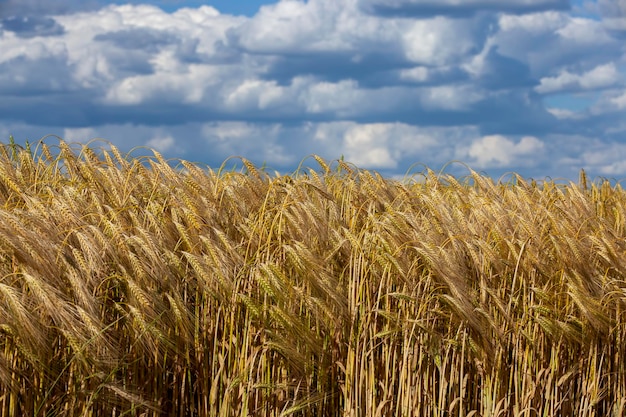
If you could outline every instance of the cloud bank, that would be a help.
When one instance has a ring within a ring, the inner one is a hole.
[[[254,16],[230,15],[210,6],[181,7],[168,13],[153,3],[111,4],[54,0],[48,2],[0,0],[0,135],[33,140],[50,133],[81,142],[100,136],[127,150],[135,146],[152,146],[167,155],[217,165],[234,154],[289,172],[311,152],[332,159],[342,156],[360,166],[397,176],[417,162],[436,169],[456,159],[495,176],[513,170],[527,176],[575,177],[582,167],[593,175],[626,176],[626,164],[621,163],[626,129],[626,56],[623,42],[626,31],[615,19],[626,11],[623,1],[600,0],[596,6],[572,6],[565,0],[466,0],[286,0],[262,6]]]

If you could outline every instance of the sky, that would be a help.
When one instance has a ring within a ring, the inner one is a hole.
[[[593,178],[626,179],[626,0],[286,0],[206,1],[0,0],[0,143],[13,135],[18,143],[37,141],[48,134],[82,144],[99,137],[127,152],[139,146],[157,150],[166,158],[183,159],[217,168],[230,156],[240,156],[282,173],[292,172],[312,153],[328,160],[341,159],[393,178],[420,172],[426,167],[461,175],[472,169],[497,178],[513,171],[527,178],[576,179],[582,168]]]

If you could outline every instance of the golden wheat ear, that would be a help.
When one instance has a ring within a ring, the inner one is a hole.
[[[151,158],[133,158],[116,148],[64,143],[21,147],[12,139],[0,149],[0,415],[61,415],[70,417],[104,415],[293,416],[435,416],[452,415],[469,416],[576,415],[623,415],[626,406],[625,345],[626,195],[622,188],[607,181],[591,181],[582,170],[578,184],[528,181],[516,176],[505,184],[472,171],[463,179],[425,169],[418,181],[393,181],[340,160],[329,162],[313,155],[319,169],[298,170],[295,175],[274,178],[241,157],[242,172],[205,169],[186,161],[170,162],[156,151]]]

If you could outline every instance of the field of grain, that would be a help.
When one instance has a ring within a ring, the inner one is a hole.
[[[62,141],[22,148],[12,143],[0,147],[0,416],[18,416],[624,416],[626,409],[626,192],[608,182],[590,182],[582,172],[579,184],[535,183],[514,176],[504,184],[473,172],[461,179],[429,172],[404,181],[391,180],[344,163],[309,157],[312,166],[288,176],[269,175],[242,159],[239,171],[214,171],[183,161],[165,161],[156,151],[152,157],[131,158],[111,146],[71,145]]]

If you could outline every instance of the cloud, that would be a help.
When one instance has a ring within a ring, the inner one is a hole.
[[[556,108],[548,108],[547,110],[553,115],[557,118],[562,120],[565,119],[579,119],[583,117],[583,116],[574,111],[564,109]]]
[[[537,79],[549,76],[562,69],[566,69],[576,64],[585,63],[588,69],[620,58],[622,42],[617,39],[607,32],[602,22],[587,18],[573,17],[563,12],[545,12],[519,16],[513,15],[503,15],[499,17],[499,30],[493,37],[491,41],[493,45],[498,47],[498,53],[517,60],[527,65],[532,76]]]
[[[466,154],[473,160],[473,165],[479,168],[499,167],[515,165],[531,165],[537,162],[537,156],[544,148],[544,143],[537,138],[530,136],[522,137],[518,143],[501,135],[489,135],[476,140],[472,142]]]
[[[254,17],[244,22],[240,26],[228,31],[228,45],[267,65],[260,76],[276,80],[282,84],[287,84],[295,77],[310,75],[325,81],[337,82],[349,77],[360,81],[376,79],[378,75],[398,66],[406,65],[406,54],[400,41],[410,22],[391,22],[360,13],[353,0],[311,0],[306,3],[297,1],[284,1],[263,7]]]
[[[469,55],[479,52],[486,37],[485,31],[478,25],[478,21],[467,19],[457,20],[441,17],[436,17],[431,19],[423,19],[414,21],[404,33],[402,39],[406,58],[412,63],[434,66],[447,65],[460,62]]]
[[[396,19],[384,19],[362,13],[354,1],[312,0],[306,3],[295,1],[285,1],[263,7],[258,14],[238,27],[229,31],[229,45],[255,56],[267,56],[269,67],[264,76],[286,84],[294,77],[307,74],[326,81],[339,81],[348,77],[358,80],[361,84],[374,87],[383,80],[398,80],[399,70],[421,65],[432,67],[457,64],[470,55],[480,51],[488,33],[484,17],[456,20],[440,17],[418,20]]]
[[[0,94],[8,99],[0,101],[0,121],[4,130],[29,137],[60,132],[71,139],[99,135],[127,148],[148,145],[173,155],[217,165],[234,153],[287,170],[311,152],[333,160],[341,155],[365,168],[374,168],[395,175],[418,161],[437,168],[456,158],[496,174],[516,166],[529,174],[575,173],[585,163],[600,172],[599,157],[592,158],[584,144],[593,141],[595,156],[623,140],[623,122],[626,109],[622,36],[606,24],[609,11],[597,18],[571,13],[563,1],[428,0],[416,1],[330,0],[282,1],[266,5],[253,17],[223,15],[213,7],[181,8],[171,13],[149,4],[111,5],[91,8],[71,1],[32,2],[0,1],[0,11],[16,13],[14,19],[4,14],[0,40]],[[586,105],[577,109],[572,105],[573,95],[584,95]],[[35,13],[37,4],[42,4],[42,13]]]
[[[0,19],[0,30],[4,30],[12,32],[22,38],[29,38],[37,36],[53,36],[62,35],[64,32],[64,28],[51,18],[45,17],[11,16],[6,18]]]
[[[192,135],[202,138],[202,142],[194,144],[196,153],[205,149],[213,158],[210,162],[218,165],[225,159],[233,155],[242,155],[260,165],[266,163],[274,168],[284,170],[289,166],[293,167],[307,155],[316,154],[330,160],[338,158],[343,155],[346,160],[364,168],[377,169],[389,172],[421,162],[440,167],[447,162],[454,158],[456,147],[464,142],[469,136],[478,134],[475,129],[461,129],[454,127],[419,127],[401,123],[359,123],[348,121],[314,123],[310,122],[286,125],[277,123],[225,122],[213,122],[200,125],[200,133]]]
[[[406,125],[398,124],[377,124],[352,125],[343,134],[342,154],[350,161],[359,166],[368,166],[374,168],[396,168],[402,158],[414,153],[419,149],[424,150],[436,144],[435,140],[426,134],[418,134],[416,129]]]
[[[598,0],[599,9],[603,17],[604,17],[603,22],[608,29],[618,31],[626,31],[626,0]]]
[[[610,102],[615,105],[618,109],[626,109],[626,90],[624,90],[624,92],[618,96],[610,99]]]
[[[353,0],[336,1],[328,0],[312,0],[306,3],[299,1],[283,1],[262,7],[256,15],[231,32],[231,39],[239,47],[250,52],[270,54],[277,53],[285,53],[300,54],[313,52],[346,51],[354,50],[359,42],[371,36],[372,31],[378,32],[385,37],[382,31],[384,27],[377,19],[365,17],[356,12]],[[354,31],[356,23],[363,23],[360,34]]]
[[[393,16],[410,16],[419,17],[439,15],[444,15],[460,17],[471,15],[479,11],[497,11],[511,13],[526,13],[550,10],[564,10],[569,8],[569,0],[509,0],[505,1],[497,0],[382,0],[360,0],[361,7],[369,13]]]
[[[623,176],[626,171],[626,144],[617,142],[599,143],[596,141],[590,143],[587,149],[581,152],[581,158],[585,165],[590,168],[593,172],[597,172],[601,175],[612,176]]]
[[[155,53],[168,46],[176,44],[179,40],[175,34],[166,32],[167,31],[139,27],[141,28],[119,30],[117,31],[98,34],[93,38],[94,41],[111,42],[115,47],[126,50],[140,50],[148,54]]]
[[[512,69],[514,65],[500,64],[508,59],[492,53],[487,55],[482,70],[473,72],[471,80],[463,66],[482,49],[487,35],[482,18],[453,20],[439,17],[416,21],[381,19],[359,13],[354,2],[341,4],[327,0],[312,0],[308,3],[282,2],[265,7],[251,19],[220,15],[214,8],[183,9],[171,14],[152,6],[109,6],[94,13],[86,12],[56,17],[67,31],[62,37],[40,39],[38,47],[57,61],[58,73],[71,74],[72,81],[64,83],[83,93],[90,105],[84,107],[81,118],[86,123],[179,123],[185,118],[217,120],[221,118],[275,121],[287,118],[291,120],[342,120],[424,122],[454,122],[462,111],[490,96],[470,83],[479,80],[496,80],[499,68]],[[428,80],[412,89],[407,86],[407,69],[428,67]],[[27,52],[16,42],[16,54],[36,54],[36,47]],[[334,67],[333,60],[345,63]],[[325,64],[308,65],[318,61]]]
[[[574,74],[566,70],[562,70],[559,75],[552,77],[545,77],[540,80],[540,85],[535,87],[535,91],[544,94],[565,91],[572,91],[595,90],[606,88],[616,84],[620,81],[620,75],[614,63],[613,62],[598,66],[587,72],[580,74]]]
[[[80,10],[94,10],[98,8],[99,2],[95,0],[5,0],[0,0],[0,18],[15,16],[37,16],[65,14],[74,12]]]
[[[494,46],[491,42],[486,42],[482,52],[476,55],[462,66],[462,67],[470,76],[473,81],[490,90],[518,88],[530,87],[536,84],[531,74],[529,66],[525,63],[515,58],[503,55],[498,50],[498,46]]]
[[[42,102],[42,96],[70,93],[73,88],[73,82],[71,77],[67,72],[67,66],[66,61],[67,51],[63,43],[50,38],[49,42],[37,38],[25,39],[5,34],[0,39],[2,46],[0,50],[0,93],[6,98],[0,101],[0,108],[6,108],[4,114],[8,116],[13,114],[19,117],[25,111],[22,107],[37,101]]]
[[[273,166],[283,166],[296,163],[298,159],[281,143],[285,132],[282,126],[278,124],[266,124],[256,125],[246,122],[216,122],[203,125],[201,130],[203,138],[213,152],[225,159],[231,156],[243,156],[258,164],[269,164]]]
[[[78,142],[85,143],[98,138],[96,131],[96,129],[89,127],[84,128],[69,128],[63,129],[63,132],[61,136],[63,139],[69,142]]]
[[[154,149],[162,153],[164,153],[172,150],[175,145],[175,139],[170,135],[159,135],[152,138],[146,142],[146,146],[150,148]]]
[[[473,105],[481,101],[485,98],[484,93],[478,89],[468,84],[461,84],[457,85],[446,85],[427,88],[423,90],[424,93],[421,98],[421,103],[425,109],[438,110],[448,110],[453,111],[470,110]]]
[[[504,156],[498,151],[491,161],[486,153],[500,145],[497,138],[495,145],[489,146],[488,139],[481,147],[480,130],[475,127],[420,127],[400,123],[366,124],[345,121],[295,124],[236,122],[191,123],[173,126],[142,126],[129,124],[103,125],[96,128],[68,128],[59,135],[69,140],[85,142],[98,137],[111,140],[124,151],[140,146],[149,145],[153,139],[173,139],[176,143],[163,154],[168,158],[179,157],[218,168],[228,157],[235,155],[245,156],[259,166],[265,163],[272,169],[285,173],[291,172],[306,155],[317,154],[329,160],[338,158],[342,155],[350,162],[358,161],[358,167],[378,170],[385,175],[401,176],[411,167],[419,173],[424,165],[437,170],[453,160],[465,161],[472,168],[485,171],[496,178],[507,172],[516,171],[527,177],[543,178],[547,175],[575,179],[582,167],[591,175],[608,175],[605,166],[612,166],[613,176],[626,175],[626,169],[619,171],[620,154],[614,147],[623,133],[616,132],[614,143],[583,135],[548,135],[538,139],[544,144],[537,146],[538,152],[527,153],[537,143],[530,139],[525,146],[521,145],[523,136],[504,136],[504,150],[509,152]],[[8,123],[0,131],[18,138],[34,141],[55,130],[53,126],[35,126]],[[465,175],[468,171],[463,165],[447,166],[446,171],[455,175]],[[472,144],[481,162],[468,154]],[[151,154],[148,150],[136,149],[132,155]],[[56,139],[48,138],[47,143],[55,143]]]
[[[231,67],[225,67],[215,55],[220,55],[218,43],[226,41],[225,32],[241,19],[221,15],[212,7],[202,6],[191,13],[191,9],[181,9],[171,15],[153,6],[108,6],[97,13],[84,13],[58,17],[64,26],[71,28],[63,40],[68,51],[67,64],[77,84],[94,92],[96,96],[91,100],[96,105],[137,105],[151,102],[160,103],[181,100],[185,103],[199,103],[205,89],[237,74]]]

